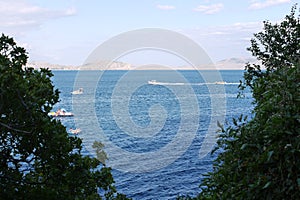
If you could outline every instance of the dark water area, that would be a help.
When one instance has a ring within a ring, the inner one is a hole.
[[[224,120],[230,122],[232,118],[242,115],[250,115],[253,108],[251,94],[248,90],[244,92],[245,98],[237,98],[239,81],[242,80],[243,70],[226,70],[218,72],[222,80],[218,78],[214,79],[217,71],[179,71],[174,74],[169,71],[106,71],[102,72],[88,71],[82,73],[86,79],[78,79],[78,71],[54,71],[53,83],[60,91],[60,101],[53,109],[63,108],[74,113],[74,117],[60,119],[67,128],[79,128],[83,131],[77,136],[82,138],[86,155],[94,155],[90,147],[95,140],[100,140],[106,145],[109,159],[108,165],[112,164],[114,177],[118,191],[134,199],[173,199],[180,195],[195,195],[200,192],[199,187],[204,174],[212,169],[212,162],[216,155],[205,154],[201,156],[201,147],[209,133],[211,124],[216,125],[218,119],[224,115]],[[71,92],[79,87],[83,87],[84,91],[82,95],[72,95]],[[161,84],[154,85],[148,84],[148,80],[155,80]],[[225,110],[217,107],[222,100],[225,106]]]

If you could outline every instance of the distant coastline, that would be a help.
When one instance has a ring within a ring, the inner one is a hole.
[[[195,67],[191,66],[171,66],[163,68],[163,67],[157,65],[149,66],[151,65],[143,66],[138,66],[127,63],[119,62],[113,62],[103,61],[96,64],[88,64],[81,66],[64,65],[54,64],[43,62],[29,62],[25,67],[31,67],[36,69],[43,68],[48,68],[51,70],[169,70],[167,69],[174,70],[244,70],[246,63],[258,63],[257,61],[251,58],[228,58],[230,59],[225,59],[217,62],[213,65],[207,66],[199,66]],[[106,67],[109,63],[109,68]]]

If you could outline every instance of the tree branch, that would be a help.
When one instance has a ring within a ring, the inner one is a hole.
[[[1,125],[11,130],[22,133],[28,133],[26,134],[32,133],[27,131],[26,131],[15,128],[12,127],[8,125],[1,122],[0,121],[0,125]]]

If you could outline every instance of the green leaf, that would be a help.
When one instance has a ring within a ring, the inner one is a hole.
[[[243,150],[249,145],[247,144],[243,144],[240,149]]]
[[[267,161],[269,162],[274,152],[275,151],[270,151],[269,150],[268,155]]]
[[[270,181],[266,183],[262,189],[266,189],[267,188],[271,185],[272,182]]]

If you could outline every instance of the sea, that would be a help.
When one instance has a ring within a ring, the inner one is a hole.
[[[73,117],[57,118],[65,125],[67,130],[78,128],[82,131],[77,135],[70,133],[70,137],[79,137],[83,140],[84,156],[98,156],[92,146],[96,140],[104,144],[103,149],[107,156],[106,165],[111,167],[117,191],[124,194],[133,199],[175,199],[179,196],[184,195],[196,196],[200,191],[199,186],[206,173],[212,170],[212,164],[218,153],[211,154],[211,150],[215,147],[216,138],[219,129],[218,124],[229,126],[232,122],[232,118],[237,118],[242,114],[251,118],[253,109],[252,96],[249,90],[244,91],[241,98],[237,98],[239,91],[238,86],[243,77],[244,70],[197,71],[193,70],[184,70],[180,71],[172,70],[133,70],[129,71],[113,70],[106,71],[53,71],[54,75],[52,79],[54,85],[60,92],[60,101],[54,106],[53,111],[62,108],[74,113]],[[70,92],[83,88],[83,94],[74,95]]]

